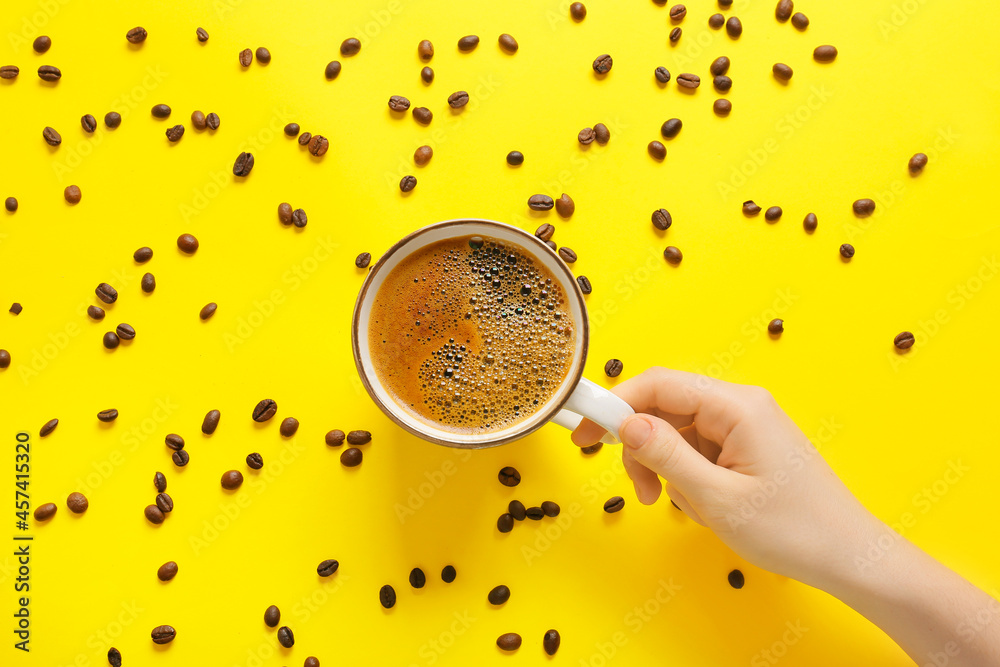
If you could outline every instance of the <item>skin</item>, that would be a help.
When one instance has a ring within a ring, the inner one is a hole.
[[[754,565],[821,589],[843,601],[886,632],[917,664],[946,664],[950,667],[983,667],[1000,664],[1000,603],[919,549],[869,512],[850,492],[800,430],[763,388],[726,383],[708,377],[662,368],[652,368],[612,390],[637,411],[622,425],[623,461],[641,503],[652,504],[661,496],[661,476],[667,483],[667,495],[694,521],[712,530],[727,546]],[[571,437],[577,446],[593,445],[605,431],[585,419]]]

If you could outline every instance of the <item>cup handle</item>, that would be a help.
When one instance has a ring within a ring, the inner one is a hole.
[[[585,417],[604,428],[607,432],[600,440],[605,443],[614,444],[620,442],[619,429],[626,418],[635,412],[623,399],[585,378],[582,377],[561,410],[550,421],[573,431]]]

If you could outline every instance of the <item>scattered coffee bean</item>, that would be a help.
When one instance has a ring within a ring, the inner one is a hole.
[[[419,42],[418,47],[418,55],[420,59],[426,62],[431,60],[434,54],[434,50],[432,42],[426,39]]]
[[[389,98],[388,105],[391,110],[397,112],[404,112],[410,108],[410,101],[405,97],[397,95],[393,95]]]
[[[326,154],[329,148],[329,142],[323,135],[313,135],[308,143],[308,150],[313,156],[320,157]]]
[[[604,503],[604,511],[608,513],[615,513],[621,510],[624,506],[624,499],[620,496],[616,496],[611,498]]]
[[[317,574],[321,577],[328,577],[333,575],[339,568],[339,562],[335,559],[325,559],[317,567]]]
[[[177,247],[183,252],[187,254],[194,254],[197,250],[199,246],[198,240],[191,234],[186,233],[181,235],[177,238]]]
[[[544,510],[540,507],[534,506],[526,508],[525,515],[526,513],[526,518],[537,521],[542,519],[545,515]]]
[[[162,472],[156,472],[154,475],[154,485],[155,489],[159,492],[164,492],[167,487],[167,482],[165,476]]]
[[[342,64],[338,61],[335,60],[328,63],[325,69],[324,74],[327,80],[331,80],[335,79],[340,73],[342,69]]]
[[[660,130],[661,134],[664,138],[671,139],[677,136],[681,129],[683,124],[681,120],[676,118],[671,118],[663,123]]]
[[[426,583],[426,577],[424,572],[419,568],[413,568],[409,575],[409,582],[412,587],[418,589],[423,588]]]
[[[379,592],[379,599],[382,606],[386,609],[394,607],[396,600],[396,594],[392,586],[387,584],[387,585],[382,586]]]
[[[161,625],[153,629],[151,633],[152,641],[156,644],[160,645],[170,643],[176,637],[176,631],[172,626],[166,625]]]
[[[603,446],[603,442],[598,442],[593,445],[580,448],[582,454],[589,455],[596,453],[601,450]]]
[[[500,533],[509,533],[513,529],[514,519],[510,513],[505,513],[500,515],[496,522],[497,528]]]
[[[371,259],[371,254],[367,252],[362,252],[356,257],[355,262],[355,266],[360,269],[368,267],[370,263]]]
[[[667,230],[672,224],[672,216],[666,209],[662,208],[653,212],[651,217],[653,226],[657,229],[663,231]]]
[[[576,253],[570,247],[563,246],[558,249],[558,254],[562,260],[568,264],[571,264],[576,262],[578,258]]]
[[[648,143],[647,150],[650,156],[656,160],[661,161],[666,158],[666,147],[660,142],[655,140]]]
[[[5,209],[9,212],[14,213],[18,208],[18,200],[14,197],[9,197],[5,199]]]
[[[660,83],[664,84],[670,81],[671,75],[669,71],[665,67],[659,66],[654,71],[654,76],[656,80]]]
[[[683,258],[682,252],[677,248],[673,246],[668,246],[664,251],[664,257],[667,262],[673,265],[679,264]]]
[[[713,78],[713,85],[718,92],[726,92],[730,90],[732,86],[732,79],[729,77],[724,75],[720,75]]]
[[[157,525],[162,524],[165,518],[163,512],[155,505],[148,505],[144,510],[145,518],[151,523]]]
[[[791,79],[793,75],[793,71],[791,67],[783,63],[775,63],[772,68],[773,75],[778,79],[782,81],[787,81]]]
[[[499,36],[498,41],[500,47],[507,53],[515,53],[519,47],[518,43],[514,37],[509,34],[505,33]]]
[[[144,263],[150,260],[153,256],[153,252],[151,248],[147,247],[142,247],[133,252],[133,259],[138,263]]]
[[[748,217],[752,217],[758,215],[762,209],[752,200],[748,200],[743,203],[742,210],[744,214]]]
[[[741,35],[743,31],[743,27],[739,18],[732,16],[727,20],[726,25],[727,34],[734,39],[738,39]]]
[[[715,13],[709,17],[708,23],[711,28],[716,30],[721,28],[725,23],[725,18],[723,14],[719,13]]]
[[[254,165],[254,158],[252,154],[247,152],[241,152],[238,156],[234,164],[233,171],[234,175],[241,177],[245,177],[249,175]]]
[[[238,57],[240,65],[244,68],[248,68],[252,64],[253,58],[253,51],[249,48],[245,48],[240,52]]]
[[[433,149],[428,145],[424,145],[416,148],[414,155],[414,162],[419,166],[424,166],[429,162],[433,155]]]
[[[121,115],[117,112],[112,112],[107,113],[104,118],[105,125],[110,129],[113,130],[119,127],[122,121]]]
[[[297,137],[300,132],[300,128],[299,124],[293,122],[286,125],[283,130],[285,135],[291,137]]]
[[[517,151],[510,151],[506,157],[506,161],[509,165],[514,166],[518,166],[524,163],[524,156],[521,152]]]
[[[520,635],[516,633],[505,633],[499,637],[496,641],[497,646],[502,650],[507,651],[515,651],[521,646],[522,640]]]
[[[344,56],[351,56],[355,55],[360,51],[362,46],[360,41],[356,38],[348,38],[343,41],[340,47],[340,53]]]
[[[69,185],[64,190],[64,197],[67,202],[71,204],[76,204],[80,202],[82,195],[80,188],[75,185]]]
[[[606,125],[602,123],[598,123],[594,125],[595,139],[599,145],[606,145],[610,139],[610,132]]]
[[[355,447],[351,447],[344,450],[341,455],[340,458],[341,463],[346,467],[355,467],[361,464],[363,458],[363,454],[361,450]]]
[[[118,417],[119,413],[117,409],[107,409],[101,411],[97,414],[97,418],[102,422],[106,423],[113,422]]]
[[[554,200],[549,196],[542,194],[536,194],[528,198],[528,206],[531,210],[542,211],[551,210],[554,206]],[[551,233],[548,238],[543,238],[544,241],[551,237]]]
[[[737,569],[730,572],[727,577],[730,585],[735,589],[740,589],[744,587],[745,583],[745,579],[744,574],[739,570]]]
[[[854,246],[848,243],[846,243],[841,245],[839,250],[842,257],[846,259],[851,259],[855,254],[855,250]]]
[[[185,442],[182,436],[172,433],[165,436],[165,444],[171,449],[176,451],[183,450],[185,446]]]
[[[800,30],[804,30],[808,27],[809,23],[808,17],[804,14],[800,12],[797,12],[791,16],[791,22],[796,29]]]
[[[0,369],[5,369],[9,367],[11,362],[11,356],[9,352],[5,349],[0,349]]]
[[[163,491],[157,494],[155,501],[156,506],[164,513],[168,513],[173,510],[174,504],[171,497]]]
[[[523,503],[518,500],[511,500],[508,506],[508,514],[518,521],[523,521],[526,516],[526,509]]]
[[[719,98],[713,104],[713,111],[720,116],[728,116],[732,109],[732,103],[727,99],[723,99]]]
[[[213,130],[213,131],[219,129],[221,122],[220,117],[216,113],[212,112],[206,115],[206,122],[208,129]]]
[[[133,44],[139,44],[145,41],[148,35],[147,31],[142,27],[136,27],[129,30],[126,35],[127,41]]]
[[[580,2],[575,2],[570,5],[570,14],[573,20],[578,22],[583,20],[586,16],[587,11],[585,5]]]
[[[15,315],[19,315],[23,310],[23,308],[20,303],[15,302],[10,306],[9,312]]]
[[[51,38],[45,35],[41,35],[36,37],[32,45],[34,51],[39,54],[47,52],[51,46]]]
[[[299,421],[293,417],[288,417],[282,421],[279,427],[279,431],[280,435],[287,438],[295,435],[299,427]]]
[[[76,514],[82,514],[88,509],[89,503],[86,497],[82,493],[76,492],[71,492],[67,498],[67,506],[70,511]]]
[[[278,208],[278,213],[279,221],[284,225],[291,225],[292,221],[292,216],[293,210],[290,204],[286,202],[282,202]]]
[[[61,136],[54,128],[48,127],[43,128],[43,137],[46,142],[47,143],[52,146],[57,146],[61,144],[62,140]]]
[[[420,123],[425,125],[430,123],[433,118],[433,113],[426,107],[417,107],[412,110],[412,114],[415,120]]]
[[[106,332],[104,335],[102,340],[104,347],[110,350],[118,347],[120,343],[120,340],[118,336],[115,332]]]
[[[679,22],[683,20],[687,14],[687,10],[684,4],[677,4],[670,8],[669,13],[670,19],[675,22]]]
[[[712,75],[716,77],[726,75],[730,67],[731,62],[729,58],[725,56],[720,56],[713,61],[709,68]]]
[[[775,14],[778,21],[783,22],[787,21],[793,13],[793,4],[792,0],[779,0],[776,7]]]
[[[160,581],[166,582],[172,580],[176,575],[178,571],[177,563],[173,561],[168,561],[159,567],[157,571],[157,576]]]
[[[593,129],[589,127],[582,129],[578,134],[578,142],[583,145],[588,145],[594,141],[595,137],[595,133]]]
[[[256,57],[258,62],[265,65],[271,62],[271,55],[269,51],[266,47],[258,47],[255,52]]]
[[[911,174],[920,174],[928,162],[928,156],[923,153],[917,153],[911,157],[908,163],[908,168]]]
[[[554,517],[558,516],[560,512],[560,508],[558,504],[552,501],[545,501],[541,503],[541,507],[546,517]]]
[[[216,311],[218,306],[215,302],[211,302],[207,304],[200,310],[199,315],[200,319],[204,321],[210,319],[214,315]]]
[[[37,507],[34,512],[34,517],[36,521],[45,521],[54,516],[57,511],[57,505],[54,503],[46,503]]]
[[[508,487],[513,487],[518,485],[521,480],[521,476],[519,472],[516,468],[509,466],[505,466],[498,472],[498,478],[501,484]]]
[[[498,585],[491,590],[488,594],[488,600],[491,605],[498,606],[504,604],[509,600],[511,592],[509,588],[505,585]]]
[[[61,77],[61,71],[59,68],[52,66],[45,65],[39,67],[37,71],[38,76],[44,81],[51,82],[58,81]]]
[[[784,323],[782,319],[777,318],[770,321],[767,327],[769,333],[772,334],[777,335],[782,333],[784,329]]]
[[[415,187],[417,183],[416,177],[412,175],[405,175],[401,180],[399,186],[401,192],[406,193],[412,191]]]
[[[458,91],[448,96],[448,103],[451,108],[456,109],[464,107],[469,102],[469,94],[465,91]]]
[[[560,634],[554,629],[550,629],[545,632],[543,636],[543,649],[547,655],[552,656],[558,651],[561,641]]]
[[[774,222],[780,219],[783,213],[782,209],[777,206],[772,206],[766,210],[764,215],[766,220],[770,222]]]
[[[243,475],[238,471],[234,470],[230,470],[222,474],[221,480],[221,484],[224,489],[231,490],[239,488],[243,482]]]
[[[325,443],[329,446],[339,446],[343,444],[345,440],[345,433],[341,430],[335,429],[328,432],[325,437]]]
[[[562,193],[560,197],[556,199],[554,205],[558,215],[564,218],[568,218],[572,216],[575,211],[575,203],[571,197],[566,193]]]
[[[459,50],[463,52],[469,52],[475,49],[478,45],[480,41],[479,37],[475,35],[468,35],[459,39],[458,44]]]
[[[157,104],[152,107],[151,112],[153,116],[157,118],[164,119],[170,116],[172,112],[171,107],[165,104]]]
[[[455,567],[451,565],[448,565],[443,568],[441,572],[441,576],[442,580],[446,583],[452,583],[456,579],[457,573]]]
[[[679,41],[679,40],[682,35],[682,29],[679,27],[674,27],[669,34],[669,40],[671,43],[675,43]]]
[[[432,83],[434,78],[434,71],[430,66],[426,66],[421,69],[420,77],[422,81],[426,84]]]
[[[144,293],[151,293],[155,290],[156,284],[155,278],[152,274],[147,272],[143,276],[141,280],[141,288]]]
[[[815,48],[813,56],[816,61],[821,62],[831,62],[836,59],[838,52],[835,46],[829,45],[822,45]]]
[[[586,276],[581,275],[576,278],[577,282],[583,294],[587,295],[592,293],[592,284]]]
[[[108,651],[107,655],[109,664],[113,667],[122,667],[122,658],[121,654],[117,648],[111,647]]]
[[[856,216],[861,217],[868,217],[874,213],[876,206],[875,202],[870,199],[858,199],[852,205],[852,209]]]
[[[290,628],[283,626],[277,630],[277,638],[279,643],[285,648],[291,648],[294,644],[294,636]]]
[[[682,73],[677,76],[677,82],[680,87],[688,89],[697,89],[700,85],[700,77],[697,75],[689,73]]]
[[[257,403],[252,412],[252,417],[255,422],[261,423],[270,420],[275,414],[277,409],[277,405],[275,401],[271,399],[263,399]]]
[[[278,607],[274,605],[271,605],[265,610],[264,619],[265,624],[269,627],[276,627],[280,621],[280,611]]]
[[[174,452],[171,456],[171,459],[177,467],[182,467],[186,466],[190,459],[189,453],[185,450],[184,450]]]
[[[97,120],[92,114],[86,114],[81,117],[81,125],[85,132],[89,133],[93,133],[96,129],[97,125]]]
[[[618,377],[621,373],[623,369],[623,364],[620,360],[612,358],[606,362],[604,369],[605,374],[609,377]]]
[[[254,470],[260,470],[263,466],[263,459],[261,454],[254,452],[255,453],[248,454],[245,460],[248,467]]]
[[[803,221],[803,226],[806,231],[810,233],[814,231],[817,228],[818,222],[817,216],[813,213],[808,213],[805,217]]]
[[[0,79],[13,79],[17,77],[19,73],[19,69],[17,66],[9,65],[0,66]]]
[[[304,209],[299,208],[292,211],[291,222],[297,228],[303,228],[307,225],[308,221],[307,215]]]
[[[209,38],[209,34],[202,27],[198,27],[196,31],[197,38],[199,42],[203,43],[207,42]]]
[[[915,342],[914,334],[908,331],[903,331],[894,338],[894,343],[895,347],[901,350],[906,350],[913,346]]]
[[[592,66],[594,71],[599,75],[604,75],[612,69],[613,64],[613,60],[611,56],[607,54],[603,54],[594,59]]]

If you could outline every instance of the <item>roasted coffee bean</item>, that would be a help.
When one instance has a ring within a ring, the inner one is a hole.
[[[589,455],[596,453],[603,448],[603,442],[598,442],[593,445],[580,448],[582,454]]]
[[[876,206],[875,202],[870,199],[858,199],[852,205],[852,209],[856,216],[861,217],[868,217],[874,213]]]
[[[906,350],[913,346],[915,342],[914,334],[908,331],[903,331],[894,338],[894,343],[895,347],[901,350]]]
[[[363,458],[363,454],[361,450],[355,447],[350,447],[343,451],[340,457],[341,464],[347,467],[355,467],[361,464]]]
[[[79,187],[75,185],[69,185],[64,190],[64,197],[67,202],[71,204],[78,204],[82,197],[82,193]]]
[[[144,263],[150,260],[153,256],[153,252],[151,248],[147,247],[142,247],[133,252],[133,259],[138,263]]]
[[[446,583],[452,583],[456,579],[457,573],[455,567],[451,565],[448,565],[443,568],[441,572],[441,576],[442,580]]]
[[[623,369],[623,364],[619,359],[612,358],[606,362],[604,369],[605,374],[609,377],[618,377],[621,373]]]
[[[71,492],[67,498],[67,506],[70,511],[76,514],[82,514],[88,509],[89,503],[86,497],[82,493],[76,492]]]
[[[107,409],[101,411],[97,414],[97,418],[102,422],[106,423],[113,422],[118,417],[119,413],[117,409]]]
[[[475,49],[478,45],[480,41],[479,37],[475,35],[468,35],[458,39],[458,47],[460,51],[469,52]]]
[[[784,327],[784,323],[782,319],[777,318],[772,320],[768,324],[767,329],[770,334],[777,335],[783,333]]]
[[[172,433],[165,436],[165,444],[171,449],[178,451],[184,449],[185,443],[183,437],[177,434]]]
[[[362,44],[357,38],[348,38],[343,41],[340,47],[340,53],[344,56],[352,56],[357,54],[361,50]]]
[[[581,275],[576,278],[577,282],[583,294],[587,295],[592,293],[592,284],[586,276]]]
[[[162,472],[156,472],[154,475],[154,488],[159,492],[164,492],[167,487],[167,482],[165,476]]]
[[[713,61],[709,68],[712,75],[716,77],[726,75],[730,67],[731,62],[729,58],[725,56],[720,56]]]
[[[730,90],[732,86],[732,79],[729,77],[724,75],[720,75],[713,78],[713,85],[718,92],[726,92]]]
[[[432,42],[426,39],[419,42],[418,47],[418,55],[420,59],[426,62],[431,60],[434,54],[434,50]]]
[[[541,507],[546,517],[554,517],[558,516],[560,512],[560,508],[558,504],[552,501],[545,501],[541,503]]]
[[[540,507],[534,506],[526,508],[526,518],[537,521],[542,519],[545,515],[544,510]]]
[[[793,4],[792,0],[779,0],[776,7],[775,14],[776,19],[781,22],[785,22],[791,17],[793,10]]]
[[[172,580],[176,575],[178,571],[177,563],[173,561],[168,561],[159,567],[157,571],[157,576],[159,580],[164,582]]]
[[[102,341],[105,348],[109,349],[114,349],[118,347],[120,343],[120,340],[118,336],[115,332],[106,332],[103,337]]]
[[[158,525],[163,523],[165,517],[162,511],[155,505],[147,505],[144,511],[145,518],[151,523]]]
[[[392,586],[387,584],[387,585],[382,586],[379,592],[379,599],[382,606],[386,609],[394,607],[396,600],[396,594]]]
[[[469,102],[469,94],[465,91],[458,91],[448,96],[448,103],[450,107],[456,109],[464,107]]]
[[[498,478],[501,484],[508,487],[513,487],[518,485],[521,480],[521,476],[519,472],[515,467],[507,466],[501,469],[498,474]]]
[[[804,14],[800,12],[797,12],[791,16],[791,22],[796,29],[800,30],[804,30],[808,27],[809,23],[808,17]]]
[[[689,73],[682,73],[677,76],[677,82],[680,87],[688,89],[697,89],[700,85],[700,77],[697,75]]]
[[[304,209],[299,208],[292,211],[291,222],[297,228],[304,228],[308,222],[308,218]]]
[[[300,128],[299,124],[293,122],[293,123],[287,123],[283,130],[286,136],[293,137],[297,137],[300,132]]]
[[[258,402],[252,412],[252,417],[255,422],[261,423],[270,420],[275,414],[277,409],[277,405],[275,401],[271,399],[264,399]]]
[[[245,460],[248,467],[254,470],[260,470],[263,466],[263,459],[261,454],[254,452],[255,453],[248,454]]]
[[[255,55],[258,62],[262,64],[266,64],[270,63],[271,59],[271,55],[269,51],[266,47],[258,47],[255,52]]]
[[[537,227],[535,234],[536,237],[543,241],[549,241],[552,237],[554,233],[555,229],[551,224],[545,223]]]
[[[669,40],[672,44],[678,42],[682,34],[682,29],[679,27],[674,27],[669,34]]]
[[[214,315],[216,311],[218,306],[215,302],[211,302],[207,304],[200,310],[199,315],[200,319],[204,321],[210,319]]]
[[[836,59],[838,52],[834,46],[830,45],[821,45],[814,49],[813,57],[818,62],[831,62]]]
[[[423,588],[426,583],[426,577],[424,572],[419,568],[413,568],[409,575],[409,582],[412,587],[418,589]]]
[[[194,254],[200,245],[197,238],[190,234],[186,233],[181,235],[177,239],[177,247],[183,252],[187,254]]]
[[[0,349],[0,369],[5,369],[9,367],[11,362],[11,357],[9,352],[4,349]]]
[[[39,432],[39,436],[44,438],[51,434],[55,429],[59,423],[59,419],[51,419],[42,426]]]
[[[506,633],[498,637],[496,641],[497,646],[502,650],[507,651],[515,651],[521,646],[522,640],[520,635],[516,633]]]
[[[659,66],[654,71],[654,76],[656,80],[660,83],[664,84],[670,81],[671,75],[669,71],[665,67]]]
[[[212,130],[216,130],[220,127],[221,121],[219,116],[215,112],[210,112],[206,117],[206,122],[208,129]]]
[[[727,577],[730,585],[735,589],[740,589],[744,587],[745,583],[745,579],[744,574],[739,570],[737,569],[730,572]]]
[[[19,315],[23,309],[20,303],[15,302],[10,306],[9,312],[15,315]]]
[[[114,303],[117,300],[118,296],[117,290],[107,283],[100,283],[95,290],[95,292],[98,298],[105,303],[110,304]]]
[[[288,417],[282,421],[279,427],[279,432],[282,437],[293,437],[299,428],[299,421],[293,417]]]
[[[329,446],[339,446],[343,444],[345,440],[345,433],[341,430],[335,429],[328,432],[325,436],[325,443]]]
[[[104,118],[104,123],[108,128],[113,130],[117,128],[121,125],[122,119],[121,115],[117,112],[111,112],[107,113]]]
[[[316,134],[312,136],[308,143],[308,150],[312,156],[320,157],[326,154],[329,148],[329,143],[328,139],[321,135]]]
[[[505,33],[499,36],[498,41],[500,47],[507,53],[515,53],[519,47],[518,43],[514,37],[509,34]]]
[[[558,214],[559,215],[564,218],[568,218],[572,216],[575,211],[575,203],[571,197],[566,193],[562,193],[560,197],[555,200],[555,208]]]
[[[279,643],[286,648],[291,648],[294,644],[294,636],[290,628],[283,626],[277,630],[277,638]]]
[[[488,600],[491,605],[498,606],[504,604],[509,600],[511,592],[509,588],[505,585],[498,585],[491,590],[488,594]]]
[[[723,14],[719,13],[715,13],[709,17],[708,23],[711,28],[716,30],[721,28],[725,23],[725,18]]]
[[[616,496],[611,498],[604,503],[604,511],[608,513],[615,513],[621,510],[624,506],[624,499],[620,496]]]
[[[613,60],[611,56],[607,54],[603,54],[594,59],[592,66],[595,72],[599,75],[605,74],[611,70],[613,65]]]
[[[575,263],[578,258],[576,253],[570,247],[563,246],[558,249],[558,254],[562,260],[568,264]]]
[[[542,194],[536,194],[528,198],[528,206],[531,210],[542,211],[551,210],[554,206],[554,200],[549,196]],[[551,233],[548,237],[551,238]],[[542,240],[548,240],[547,238]]]
[[[585,5],[580,2],[575,2],[570,5],[570,14],[573,20],[578,22],[583,20],[586,16],[587,11]]]
[[[184,450],[174,452],[171,456],[173,463],[178,467],[183,467],[187,465],[190,460],[190,457],[188,452]]]
[[[339,568],[339,562],[334,559],[325,559],[317,567],[317,574],[322,577],[328,577],[333,575]]]
[[[18,207],[18,200],[14,197],[7,197],[5,200],[5,210],[12,213],[17,211]]]
[[[401,180],[399,185],[400,191],[406,193],[412,191],[415,187],[417,183],[416,177],[412,175],[405,175]]]
[[[595,139],[599,145],[606,145],[610,139],[610,132],[606,125],[602,123],[598,123],[594,125]]]
[[[762,209],[752,200],[748,200],[743,203],[742,208],[743,213],[748,217],[752,217],[758,215]]]
[[[650,156],[656,160],[661,161],[666,158],[666,147],[660,142],[655,140],[648,143],[647,150]]]
[[[326,79],[331,80],[335,79],[340,73],[342,69],[342,64],[338,61],[334,60],[334,61],[329,62],[325,68],[324,73]]]
[[[775,63],[772,68],[773,75],[778,79],[782,81],[788,81],[793,75],[793,71],[791,67],[783,63]]]
[[[727,99],[717,99],[713,104],[713,111],[720,116],[728,116],[732,109],[732,103]]]
[[[151,293],[155,290],[156,284],[155,278],[153,274],[147,272],[143,276],[140,284],[141,288],[144,293]]]
[[[524,163],[524,156],[521,152],[517,151],[510,151],[506,157],[506,161],[509,165],[514,166],[518,166]]]
[[[497,528],[500,533],[509,533],[513,529],[514,519],[510,513],[505,513],[500,515],[496,522]]]
[[[347,434],[346,439],[349,445],[363,445],[371,442],[372,436],[370,432],[362,430],[353,430]]]
[[[0,66],[0,79],[13,79],[17,77],[19,73],[19,69],[17,66],[9,65]]]
[[[209,38],[209,34],[202,27],[198,27],[196,31],[197,38],[199,42],[203,43],[207,42]]]
[[[523,503],[518,500],[511,500],[508,506],[508,514],[514,519],[518,521],[523,521],[526,516],[526,509]]]
[[[806,231],[811,233],[817,228],[818,222],[817,216],[813,213],[808,213],[805,217],[803,221],[803,226]]]
[[[51,46],[51,38],[45,35],[41,35],[36,37],[32,45],[34,51],[39,54],[47,52]]]
[[[424,166],[429,162],[433,155],[433,151],[431,147],[427,145],[423,145],[416,149],[414,155],[414,162],[419,166]]]
[[[244,68],[248,68],[252,64],[253,58],[253,51],[249,48],[245,48],[240,52],[238,57],[240,65]]]
[[[681,251],[677,247],[669,246],[664,251],[663,255],[666,261],[674,266],[682,262],[683,256]]]
[[[166,625],[161,625],[153,629],[151,633],[152,641],[156,644],[161,644],[159,645],[170,643],[176,637],[176,631],[172,626]]]
[[[122,658],[121,654],[117,648],[112,647],[108,651],[108,661],[111,667],[122,667]]]
[[[48,127],[43,128],[43,137],[46,142],[47,143],[52,146],[57,146],[61,144],[62,140],[61,136],[54,128]]]
[[[543,636],[543,649],[547,655],[552,656],[558,651],[561,641],[560,634],[554,629],[550,629],[545,632]]]
[[[155,502],[156,505],[162,512],[167,513],[171,512],[174,506],[172,499],[169,495],[164,492],[160,492],[156,497]]]
[[[127,41],[133,44],[140,44],[146,40],[148,33],[143,27],[136,27],[129,30],[126,35]]]
[[[767,209],[764,214],[765,220],[770,222],[774,222],[780,219],[783,213],[782,209],[777,206],[772,206]]]
[[[172,112],[171,107],[165,104],[157,104],[152,107],[151,112],[154,117],[162,119],[166,118],[170,116]]]
[[[742,24],[738,17],[732,16],[727,20],[726,25],[727,34],[732,38],[735,39],[739,38],[743,30]]]
[[[37,71],[38,76],[43,80],[49,82],[53,82],[58,81],[61,77],[61,71],[59,68],[52,66],[45,65],[39,67]]]
[[[245,177],[249,175],[254,165],[254,158],[252,154],[247,152],[241,152],[235,161],[233,169],[234,176]]]
[[[662,231],[668,230],[672,223],[672,217],[666,209],[661,208],[653,212],[652,217],[652,223],[655,228]]]
[[[841,245],[839,251],[842,257],[846,259],[851,259],[855,254],[855,250],[854,246],[848,243],[846,243]]]
[[[280,611],[278,607],[274,605],[271,605],[265,610],[264,619],[265,624],[269,627],[276,627],[280,621]]]
[[[687,12],[685,5],[681,4],[677,4],[670,8],[669,13],[670,19],[673,21],[678,22],[682,21],[685,17]]]
[[[908,168],[911,174],[920,174],[928,162],[928,156],[923,153],[917,153],[911,157],[908,163]]]
[[[356,257],[355,262],[355,266],[360,269],[366,268],[369,266],[371,259],[371,254],[366,252],[362,252]]]
[[[399,112],[403,112],[409,109],[410,105],[410,101],[405,97],[397,95],[392,95],[389,100],[388,103],[389,108],[393,111]]]
[[[284,201],[283,203],[279,204],[278,211],[279,222],[287,226],[292,224],[292,216],[293,210],[290,204]]]
[[[97,125],[97,120],[92,114],[86,114],[81,117],[81,125],[85,132],[89,133],[93,133],[96,129]]]
[[[677,136],[681,129],[683,124],[681,120],[676,118],[671,118],[663,123],[660,130],[662,136],[665,138],[671,139]]]
[[[425,125],[430,123],[433,118],[433,113],[426,107],[417,107],[412,110],[412,114],[415,120],[420,123]]]
[[[595,133],[593,129],[589,127],[582,129],[578,134],[578,142],[583,145],[588,145],[594,141],[595,137]]]
[[[221,484],[224,489],[231,490],[239,488],[243,482],[243,475],[238,471],[234,470],[230,470],[222,474],[221,480]]]

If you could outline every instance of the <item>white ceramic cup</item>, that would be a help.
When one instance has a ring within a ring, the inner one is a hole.
[[[573,430],[585,416],[608,431],[603,442],[614,443],[619,441],[619,429],[626,417],[635,413],[628,404],[607,390],[582,377],[588,347],[589,325],[583,293],[569,269],[553,250],[536,237],[514,226],[482,219],[456,219],[433,224],[413,232],[392,246],[370,270],[358,296],[353,315],[352,337],[354,358],[359,375],[370,396],[389,418],[409,432],[434,443],[460,448],[479,449],[507,443],[531,433],[550,421]],[[507,428],[473,434],[458,433],[437,427],[430,421],[418,418],[398,404],[384,387],[373,366],[369,344],[368,326],[372,306],[385,279],[402,260],[430,244],[449,238],[473,235],[488,237],[520,246],[548,269],[564,290],[575,329],[575,347],[571,364],[564,380],[547,402],[525,419]]]

